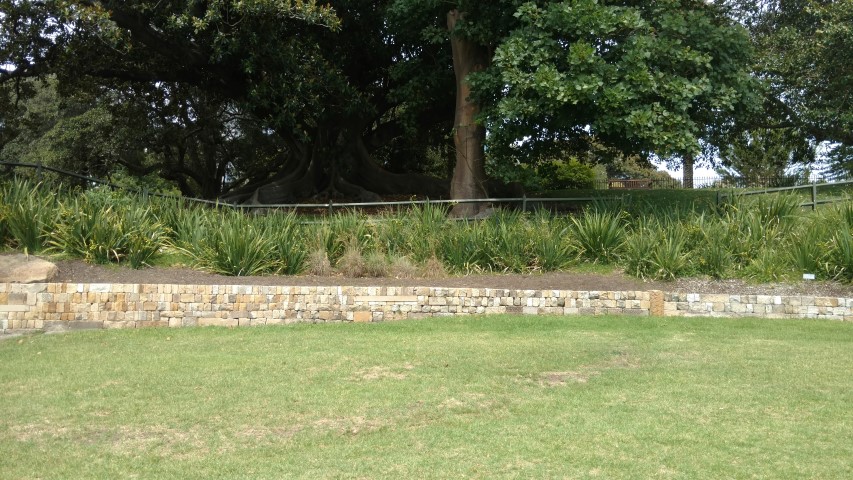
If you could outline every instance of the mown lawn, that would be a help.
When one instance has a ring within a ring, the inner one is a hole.
[[[370,324],[307,325],[273,328],[102,331],[25,337],[0,341],[0,478],[554,478],[853,478],[853,324],[814,321],[700,320],[505,316]]]

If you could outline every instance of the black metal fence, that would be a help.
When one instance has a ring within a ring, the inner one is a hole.
[[[573,204],[597,201],[624,200],[632,191],[658,189],[683,189],[682,181],[674,178],[667,179],[617,178],[597,181],[594,185],[594,190],[608,190],[612,195],[589,195],[572,197],[537,195],[507,198],[435,200],[428,199],[401,201],[336,203],[331,199],[325,203],[263,204],[234,204],[217,200],[209,200],[151,192],[145,189],[135,189],[113,184],[108,181],[45,165],[8,162],[0,162],[0,174],[14,174],[16,169],[29,169],[39,182],[47,171],[73,179],[79,183],[90,186],[102,185],[113,189],[126,191],[148,197],[166,198],[215,206],[245,209],[296,209],[332,212],[336,209],[357,208],[389,208],[429,204],[438,205],[469,203],[509,204],[520,207],[524,211],[544,205]],[[822,199],[818,199],[818,187],[846,187],[853,184],[853,180],[821,184],[818,179],[798,180],[787,177],[740,178],[736,177],[693,177],[694,188],[717,190],[717,203],[735,194],[734,189],[740,190],[738,194],[757,194],[810,189],[811,201],[801,205],[816,208],[817,204],[830,203],[844,199],[837,196]]]

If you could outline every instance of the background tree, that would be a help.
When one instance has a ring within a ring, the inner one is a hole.
[[[775,187],[790,186],[802,181],[809,181],[809,166],[815,161],[815,146],[799,132],[789,129],[756,129],[743,132],[728,145],[721,149],[720,154],[722,168],[717,170],[725,182],[741,186],[760,186]]]
[[[752,124],[757,128],[794,129],[809,137],[815,144],[824,143],[828,148],[827,158],[831,163],[830,173],[840,176],[847,175],[853,163],[853,90],[853,1],[779,0],[755,2],[732,0],[724,3],[731,9],[732,15],[749,28],[757,52],[754,70],[768,88],[764,115],[753,120]]]
[[[142,145],[136,136],[129,120],[115,118],[104,99],[81,93],[59,97],[55,79],[49,78],[44,81],[26,80],[26,88],[32,94],[18,102],[16,115],[9,117],[4,126],[6,137],[0,148],[0,161],[21,162],[47,165],[98,177],[108,176],[115,167],[122,163],[136,164],[142,162]]]
[[[593,140],[623,152],[664,156],[697,154],[700,140],[731,128],[736,113],[755,108],[755,82],[748,69],[750,47],[746,31],[728,19],[718,7],[699,1],[633,2],[574,1],[526,3],[515,13],[521,24],[496,50],[493,69],[477,76],[474,86],[481,104],[488,105],[485,116],[490,135],[489,149],[524,158],[570,143],[586,149]]]
[[[10,14],[2,19],[3,35],[0,51],[11,67],[0,74],[0,82],[9,85],[28,77],[54,73],[65,90],[98,89],[120,94],[155,90],[166,85],[171,93],[195,89],[195,98],[217,98],[233,106],[279,137],[282,146],[277,163],[266,172],[243,178],[232,187],[231,198],[275,202],[305,198],[321,193],[375,198],[361,184],[381,193],[407,192],[441,195],[447,190],[443,182],[422,176],[393,174],[372,160],[373,152],[381,152],[385,158],[395,158],[389,151],[426,150],[423,138],[434,134],[430,125],[449,117],[450,103],[433,99],[407,105],[395,91],[396,84],[404,87],[411,72],[401,68],[392,73],[390,65],[404,63],[405,56],[385,26],[382,3],[360,0],[336,1],[337,10],[311,2],[255,1],[175,2],[114,2],[104,1],[50,2],[6,2]],[[415,132],[410,143],[399,141],[405,133]],[[343,22],[348,26],[346,40],[339,35]],[[209,195],[218,189],[201,188]],[[33,28],[19,28],[22,23]]]
[[[154,169],[181,184],[182,190],[239,201],[275,203],[341,193],[351,198],[374,199],[376,194],[415,193],[460,197],[486,196],[485,151],[493,163],[527,161],[556,152],[588,150],[593,138],[613,149],[644,155],[694,152],[699,139],[728,127],[733,113],[747,104],[752,81],[744,67],[749,50],[744,33],[712,5],[696,0],[656,2],[475,0],[334,0],[326,7],[311,1],[272,0],[188,2],[49,1],[31,2],[0,0],[8,13],[0,19],[0,61],[10,66],[0,73],[6,100],[27,95],[19,87],[23,78],[56,75],[62,96],[87,91],[137,125],[144,120],[148,144],[143,149],[160,157],[139,171]],[[448,145],[448,132],[452,132],[455,158],[451,183],[420,174]],[[246,147],[249,140],[261,142],[256,154]],[[467,215],[475,211],[460,206],[455,213]]]

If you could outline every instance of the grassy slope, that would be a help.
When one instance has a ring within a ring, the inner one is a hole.
[[[487,317],[362,325],[307,325],[281,328],[106,331],[8,340],[0,343],[0,473],[5,478],[406,478],[491,477],[656,478],[851,478],[853,426],[848,410],[853,400],[853,325],[811,321],[698,320]]]

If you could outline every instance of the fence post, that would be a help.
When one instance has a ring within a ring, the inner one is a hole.
[[[333,212],[333,199],[330,198],[329,200],[328,207],[329,215],[331,216]]]
[[[527,200],[526,193],[523,193],[522,202],[522,212],[527,212]]]
[[[812,210],[815,211],[817,207],[817,184],[813,182],[812,187],[811,193],[812,203]]]
[[[43,171],[42,167],[42,163],[40,160],[37,165],[37,182],[41,182],[42,180],[42,171]]]

